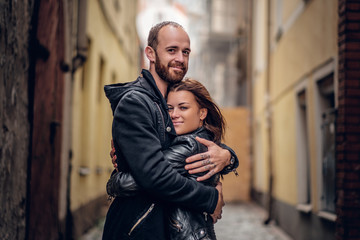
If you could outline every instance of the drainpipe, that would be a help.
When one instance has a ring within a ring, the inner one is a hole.
[[[74,73],[77,69],[83,65],[87,58],[88,43],[88,39],[86,33],[87,10],[87,0],[78,0],[77,17],[77,25],[76,46],[76,56],[73,58],[72,63],[72,73]]]
[[[84,64],[87,58],[88,48],[88,41],[86,33],[87,9],[87,0],[79,0],[73,2],[74,6],[77,2],[77,9],[72,14],[71,18],[77,21],[76,32],[76,46],[74,56],[72,59],[71,67],[67,64],[62,66],[64,71],[71,71],[72,75],[71,78],[73,83],[74,78],[73,74],[77,71],[76,70]],[[73,217],[71,210],[71,187],[72,157],[72,150],[73,149],[69,149],[68,158],[68,164],[66,184],[66,214],[65,239],[73,239],[74,230],[73,226],[74,222]],[[72,3],[72,1],[68,1],[64,0],[65,6]],[[72,44],[70,44],[71,51],[72,53],[73,48]],[[70,111],[68,119],[71,119],[71,111]],[[71,84],[70,90],[71,94],[73,89]],[[69,32],[72,32],[72,26],[71,26]],[[73,96],[70,94],[70,98]],[[71,143],[69,147],[71,148]]]
[[[267,64],[266,87],[266,113],[268,142],[268,158],[267,156],[268,161],[269,171],[268,170],[269,178],[269,186],[267,203],[268,211],[268,216],[264,223],[265,225],[269,224],[272,218],[273,204],[273,182],[274,178],[273,171],[273,165],[272,142],[272,112],[270,99],[270,80],[271,74],[270,70],[271,64],[270,65],[271,57],[270,58],[271,50],[271,0],[268,0],[267,3],[267,58]]]

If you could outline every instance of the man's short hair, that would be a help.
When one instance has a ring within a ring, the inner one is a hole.
[[[169,25],[175,27],[175,28],[179,28],[179,27],[183,29],[183,27],[179,24],[175,22],[171,21],[164,21],[160,23],[159,23],[152,27],[150,31],[149,30],[148,41],[148,46],[152,47],[155,51],[156,50],[158,43],[158,34],[160,30],[164,27]]]

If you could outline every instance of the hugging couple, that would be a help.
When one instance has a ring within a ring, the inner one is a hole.
[[[214,224],[220,218],[224,204],[220,176],[237,170],[238,160],[233,150],[221,143],[225,128],[224,119],[218,106],[214,103],[207,90],[199,81],[187,78],[183,79],[187,71],[190,52],[190,38],[180,24],[166,21],[155,25],[149,32],[148,45],[145,49],[145,53],[150,62],[149,70],[142,70],[142,75],[132,82],[105,86],[105,92],[110,102],[114,117],[112,129],[113,145],[112,157],[115,169],[107,184],[108,195],[115,197],[108,211],[104,228],[103,239],[173,240],[178,239],[185,240],[202,239],[215,240]]]

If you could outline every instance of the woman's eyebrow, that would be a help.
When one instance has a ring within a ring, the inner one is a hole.
[[[179,104],[179,105],[190,104],[187,102],[182,102],[180,103]]]

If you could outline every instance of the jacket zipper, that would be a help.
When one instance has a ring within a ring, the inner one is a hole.
[[[158,103],[155,102],[156,105],[159,111],[161,116],[164,129],[166,128],[165,123],[164,117],[158,104]],[[164,139],[163,137],[165,143],[165,131],[164,133]]]
[[[180,232],[182,228],[181,224],[177,221],[173,219],[170,219],[171,223],[177,230],[177,232]]]
[[[155,205],[156,204],[152,203],[148,210],[143,214],[133,226],[129,232],[128,235],[130,236],[134,229],[144,220],[153,209]]]

